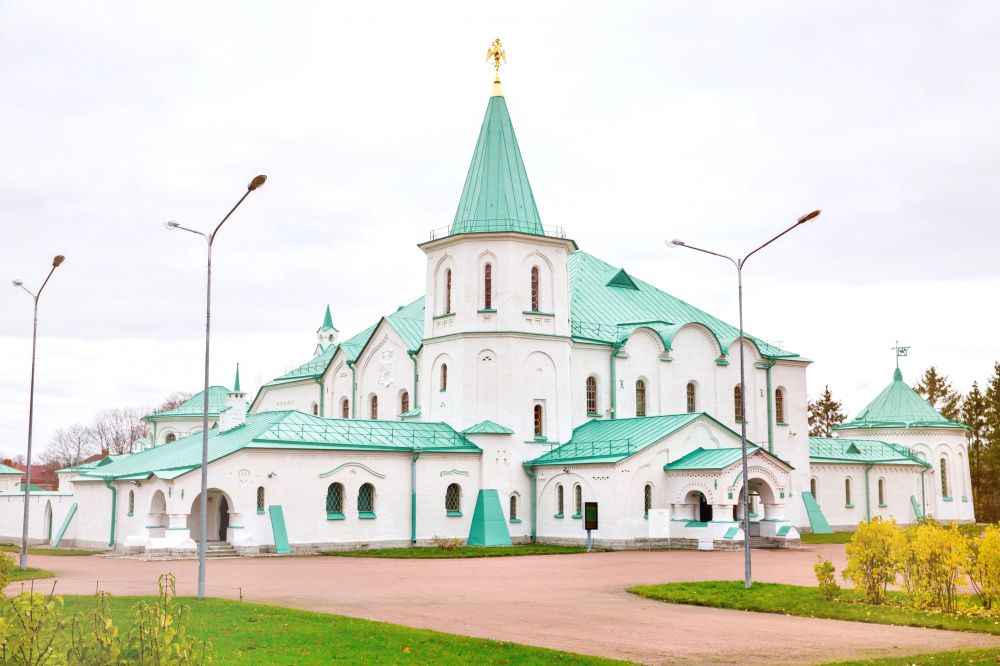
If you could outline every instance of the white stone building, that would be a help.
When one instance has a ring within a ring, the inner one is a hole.
[[[436,536],[463,538],[473,545],[537,541],[582,543],[583,504],[599,503],[598,545],[733,548],[741,544],[741,422],[745,420],[750,443],[751,535],[770,545],[796,545],[800,529],[851,528],[869,515],[884,514],[906,523],[925,515],[972,521],[964,428],[944,420],[897,378],[886,392],[834,439],[808,438],[806,359],[749,335],[742,341],[747,359],[745,415],[740,403],[738,329],[581,250],[560,229],[542,226],[502,93],[494,87],[454,221],[418,246],[425,256],[425,293],[342,342],[327,309],[313,359],[263,386],[250,404],[239,386],[210,388],[209,538],[246,552],[425,544]],[[199,530],[202,393],[172,411],[148,416],[152,435],[131,453],[60,472],[60,491],[31,493],[33,540],[82,546],[175,551],[193,550]],[[0,487],[0,537],[19,535],[23,493]]]

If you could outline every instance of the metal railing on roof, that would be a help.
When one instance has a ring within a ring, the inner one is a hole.
[[[570,320],[570,330],[571,336],[599,340],[619,340],[626,331],[624,326],[577,320]]]
[[[476,228],[476,233],[491,232],[514,232],[529,233],[535,235],[533,231],[529,231],[527,227],[524,230],[513,228],[510,220],[497,220],[495,221],[476,221],[474,224]],[[453,232],[454,224],[432,229],[429,233],[429,239],[431,241],[446,237],[455,233],[468,233],[461,231]],[[550,225],[542,225],[542,235],[557,238],[566,238],[566,234],[563,227]]]
[[[405,446],[411,448],[441,448],[467,445],[467,441],[460,433],[427,428],[397,427],[387,422],[332,424],[295,423],[283,422],[277,424],[268,431],[273,438],[282,441],[299,441],[311,443],[354,444],[376,446]]]
[[[620,455],[627,456],[638,451],[641,447],[630,438],[575,443],[573,447],[563,447],[559,456],[553,456],[553,459],[586,458],[614,456]]]

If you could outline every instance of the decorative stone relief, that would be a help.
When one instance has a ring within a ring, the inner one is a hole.
[[[393,349],[385,349],[381,352],[381,356],[377,365],[378,379],[378,383],[384,387],[388,387],[396,381],[395,373],[394,354]]]

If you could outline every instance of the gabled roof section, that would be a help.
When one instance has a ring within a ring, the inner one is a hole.
[[[666,349],[670,350],[673,338],[684,325],[698,323],[708,328],[718,342],[724,355],[739,336],[737,328],[623,271],[581,250],[569,255],[570,318],[571,334],[577,340],[610,343],[623,342],[635,328],[648,327],[658,334]],[[798,354],[781,349],[753,336],[747,335],[757,346],[764,357],[803,360]]]
[[[900,465],[915,465],[929,468],[930,464],[913,455],[908,447],[902,445],[873,440],[809,437],[809,457],[811,463],[893,464]]]
[[[573,463],[598,463],[617,462],[646,448],[700,418],[706,418],[718,423],[705,413],[686,413],[682,414],[610,420],[592,420],[576,428],[568,442],[526,464],[526,466],[543,465],[561,465]]]
[[[23,472],[7,465],[0,463],[0,475],[19,475],[23,474]]]
[[[706,449],[701,447],[664,466],[664,471],[722,470],[741,460],[742,456],[742,447],[732,447],[713,449]],[[757,446],[748,444],[747,449],[747,457],[757,454],[765,456],[778,462],[790,469],[794,469],[790,464]]]
[[[244,424],[222,433],[215,427],[209,433],[209,462],[214,461],[244,449],[338,450],[452,452],[482,453],[480,449],[445,423],[434,423],[360,420],[350,419],[328,419],[287,410],[248,415]],[[115,458],[110,462],[96,467],[80,469],[80,479],[140,479],[155,476],[165,479],[175,478],[200,467],[202,434],[198,433],[173,442]]]
[[[892,382],[864,409],[851,421],[835,427],[836,430],[883,428],[904,428],[925,427],[948,428],[967,428],[967,426],[947,420],[908,385],[903,380],[900,370],[896,367]]]
[[[204,398],[204,391],[200,391],[173,409],[147,415],[143,420],[155,420],[169,418],[199,417],[203,416]],[[209,391],[209,401],[208,416],[218,416],[221,411],[226,408],[227,396],[230,390],[223,386],[210,386]]]
[[[498,434],[503,435],[514,434],[513,430],[496,423],[490,420],[485,420],[461,431],[464,434]]]
[[[516,232],[540,235],[544,233],[504,97],[492,96],[489,102],[454,220],[449,234],[491,232]]]
[[[407,352],[416,352],[421,347],[423,339],[424,317],[425,299],[423,296],[404,306],[400,306],[396,311],[385,318],[402,339],[407,348]]]

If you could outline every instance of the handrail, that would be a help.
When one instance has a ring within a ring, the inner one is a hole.
[[[516,222],[506,220],[478,220],[474,222],[476,233],[488,232],[507,232],[511,231],[525,233],[533,233],[510,228],[516,226]],[[429,233],[429,240],[433,241],[454,234],[471,232],[452,231],[455,225],[451,224],[433,229]],[[551,225],[542,225],[543,236],[558,238],[567,238],[563,227]]]

